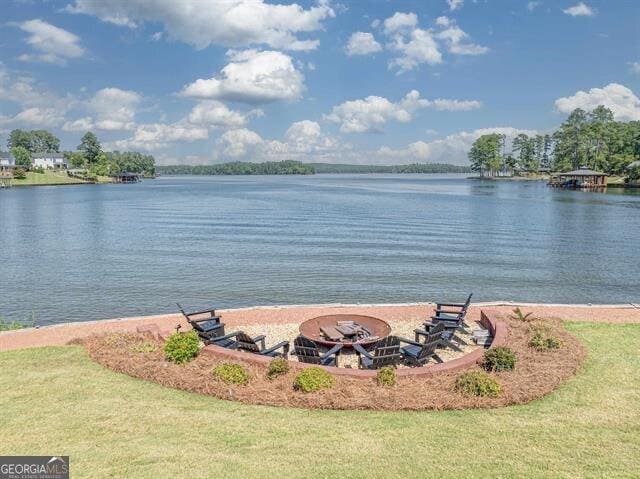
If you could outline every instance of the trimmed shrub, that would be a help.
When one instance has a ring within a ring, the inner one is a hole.
[[[390,366],[384,366],[377,372],[376,379],[378,386],[391,387],[396,384],[396,373],[394,368]]]
[[[297,375],[294,381],[294,389],[305,393],[314,392],[323,389],[328,389],[333,387],[335,383],[334,377],[329,373],[320,367],[310,367],[305,369]]]
[[[152,341],[144,341],[142,342],[137,344],[132,347],[132,351],[139,353],[148,353],[155,352],[157,349],[157,344]]]
[[[559,349],[562,343],[558,338],[551,336],[539,329],[534,332],[529,342],[529,346],[539,351],[549,350],[550,349]]]
[[[455,389],[460,392],[466,395],[472,396],[495,397],[499,396],[502,388],[495,378],[482,371],[470,371],[462,374],[456,379]]]
[[[23,168],[22,168],[18,167],[20,168],[15,168],[13,172],[13,175],[15,179],[25,179],[26,177],[26,170]]]
[[[282,358],[274,358],[269,364],[266,375],[268,379],[274,379],[277,377],[288,373],[290,369],[289,363],[286,359]]]
[[[164,347],[165,358],[177,364],[183,364],[192,360],[199,354],[200,344],[197,333],[193,331],[183,333],[177,332],[171,335],[167,340]]]
[[[220,363],[212,369],[212,374],[215,378],[228,384],[245,385],[250,381],[250,374],[245,368],[245,367],[239,364],[229,363]]]
[[[507,347],[500,346],[498,347],[489,349],[485,351],[482,364],[483,368],[489,371],[501,372],[502,371],[510,371],[514,369],[516,361],[516,357],[513,351]]]

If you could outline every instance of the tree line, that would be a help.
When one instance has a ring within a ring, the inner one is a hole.
[[[153,156],[135,152],[103,151],[101,144],[94,132],[89,131],[82,137],[81,142],[78,146],[76,151],[63,151],[64,156],[71,167],[86,170],[88,176],[107,176],[123,172],[130,172],[151,175],[155,175],[155,160]],[[10,132],[7,142],[7,146],[15,160],[16,165],[28,169],[33,166],[33,155],[41,153],[60,153],[60,140],[53,134],[45,130],[33,130],[29,131],[16,129]]]
[[[538,172],[542,169],[561,172],[577,169],[583,166],[613,175],[626,175],[629,164],[640,159],[640,121],[623,122],[614,120],[613,111],[601,105],[589,112],[579,108],[574,110],[555,132],[550,134],[530,136],[525,134],[519,134],[513,140],[508,153],[506,135],[495,133],[483,135],[474,142],[468,154],[472,170],[478,172],[483,176],[494,176],[511,174],[515,171]]]
[[[399,174],[422,173],[468,173],[471,169],[466,166],[461,166],[449,164],[433,163],[418,163],[399,165],[375,165],[343,164],[319,163],[310,164],[315,168],[316,173],[380,173]]]
[[[311,175],[315,173],[313,166],[301,162],[290,160],[275,162],[252,163],[246,162],[234,162],[210,165],[177,165],[157,166],[158,173],[169,175]]]

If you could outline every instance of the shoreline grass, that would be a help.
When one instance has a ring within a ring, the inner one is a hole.
[[[640,469],[640,358],[637,347],[640,342],[640,324],[566,323],[567,328],[584,342],[590,354],[579,375],[545,398],[525,405],[488,410],[428,412],[395,412],[307,410],[245,405],[167,388],[109,371],[90,361],[81,347],[74,346],[0,352],[0,406],[4,412],[0,426],[0,454],[70,454],[73,477],[116,477],[139,478],[182,477],[260,477],[272,473],[285,477],[346,477],[355,478],[416,477],[548,477],[551,472],[554,477],[634,477]]]

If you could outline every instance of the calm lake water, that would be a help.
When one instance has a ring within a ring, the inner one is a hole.
[[[343,302],[411,302],[444,299],[461,300],[473,290],[475,300],[512,300],[546,302],[640,303],[640,194],[613,190],[603,194],[549,189],[543,182],[491,182],[427,175],[318,175],[310,177],[165,177],[133,185],[16,188],[0,191],[0,317],[23,320],[33,315],[39,323],[84,320],[175,311],[176,300],[190,307]]]

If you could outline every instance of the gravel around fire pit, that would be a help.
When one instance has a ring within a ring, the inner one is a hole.
[[[266,335],[266,343],[267,347],[284,340],[290,341],[292,353],[294,349],[292,344],[299,333],[300,323],[285,323],[273,324],[262,325],[250,324],[234,326],[233,330],[241,330],[253,337],[262,334]],[[422,328],[424,318],[416,318],[407,320],[385,320],[392,328],[391,334],[409,339],[414,341],[414,329]],[[473,342],[471,335],[460,332],[456,334],[466,342],[468,346],[460,346],[463,352],[457,352],[447,348],[439,349],[437,354],[445,361],[451,360],[467,354],[480,347]],[[339,358],[339,367],[345,367],[358,368],[358,355],[349,348],[343,348]],[[478,329],[484,329],[477,322],[469,322],[472,331]],[[296,356],[292,355],[289,359],[296,360]],[[402,364],[397,367],[406,367]]]

